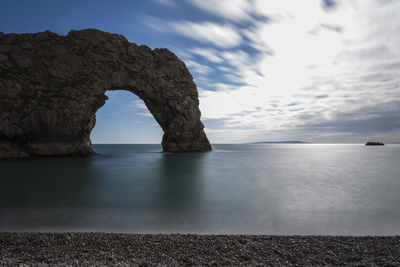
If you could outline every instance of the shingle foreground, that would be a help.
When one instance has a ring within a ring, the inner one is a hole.
[[[0,266],[30,265],[51,266],[59,265],[73,266],[110,265],[114,266],[181,265],[323,265],[381,265],[400,266],[400,236],[375,237],[331,236],[282,236],[230,235],[188,235],[174,234],[168,235],[154,234],[67,233],[18,233],[0,232]]]

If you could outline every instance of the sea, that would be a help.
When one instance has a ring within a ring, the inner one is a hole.
[[[98,155],[0,161],[0,231],[49,232],[90,232],[234,234],[301,235],[400,235],[400,145],[368,146],[361,144],[214,144],[212,152],[198,153],[161,153],[161,145],[113,145],[92,145]]]

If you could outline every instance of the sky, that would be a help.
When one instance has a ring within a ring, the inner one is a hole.
[[[65,35],[72,29],[96,28],[108,32],[122,34],[131,42],[155,48],[164,47],[170,49],[186,64],[193,76],[199,91],[200,108],[206,133],[212,143],[240,143],[264,141],[299,140],[320,143],[359,143],[376,140],[387,142],[400,142],[400,1],[396,0],[164,0],[96,1],[0,0],[0,31],[6,33],[38,32],[48,30]],[[161,143],[162,131],[138,97],[127,91],[108,91],[109,100],[97,113],[97,122],[91,136],[93,143]]]

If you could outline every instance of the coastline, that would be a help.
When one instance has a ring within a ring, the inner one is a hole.
[[[400,236],[283,236],[261,235],[207,235],[185,234],[139,234],[93,233],[36,233],[0,232],[0,266],[30,265],[51,266],[58,265],[77,266],[100,265],[126,266],[145,265],[281,265],[383,265],[400,266]]]

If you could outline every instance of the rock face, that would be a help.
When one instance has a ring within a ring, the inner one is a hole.
[[[369,146],[384,146],[384,143],[378,142],[368,142],[364,145]]]
[[[34,34],[0,34],[0,158],[15,158],[33,156],[87,154],[92,152],[90,134],[95,124],[95,113],[106,102],[105,90],[128,90],[141,98],[164,132],[162,144],[164,152],[187,152],[212,150],[209,142],[203,130],[204,126],[201,122],[197,89],[192,77],[183,62],[167,49],[155,49],[130,43],[122,36],[91,29],[79,31],[70,31],[66,37],[48,31]]]

